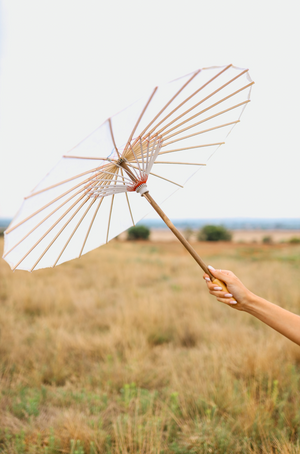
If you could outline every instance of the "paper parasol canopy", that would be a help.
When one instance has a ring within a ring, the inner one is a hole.
[[[151,91],[138,101],[118,114],[110,118],[63,157],[30,194],[26,197],[19,211],[5,233],[4,257],[13,270],[17,269],[30,270],[54,266],[78,257],[104,244],[143,218],[151,209],[144,199],[149,192],[159,205],[178,189],[183,187],[190,177],[198,171],[224,142],[226,137],[238,122],[250,98],[252,83],[248,70],[230,66],[203,68]]]

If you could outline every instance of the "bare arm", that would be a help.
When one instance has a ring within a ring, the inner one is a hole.
[[[217,278],[225,282],[230,293],[223,292],[220,287],[216,287],[210,280],[208,275],[204,275],[210,294],[214,295],[218,301],[222,302],[238,310],[247,312],[254,316],[292,341],[300,346],[300,316],[290,312],[250,292],[237,277],[231,271],[225,270],[219,270],[209,267],[212,274]]]

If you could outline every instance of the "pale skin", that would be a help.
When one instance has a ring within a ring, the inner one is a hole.
[[[256,295],[249,290],[245,286],[234,273],[228,270],[216,270],[209,265],[209,269],[213,276],[224,282],[227,286],[229,293],[224,292],[221,288],[212,283],[208,275],[204,274],[203,278],[205,279],[210,294],[216,297],[218,301],[224,303],[234,309],[246,312],[257,318],[278,332],[297,344],[300,345],[300,316],[290,312]]]

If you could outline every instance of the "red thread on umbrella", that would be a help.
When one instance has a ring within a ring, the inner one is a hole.
[[[143,175],[145,176],[140,177],[135,184],[128,186],[127,187],[128,191],[131,192],[136,191],[137,188],[143,184],[146,184],[148,179],[148,175]]]

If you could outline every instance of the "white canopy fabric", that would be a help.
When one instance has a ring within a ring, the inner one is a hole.
[[[204,165],[222,144],[227,136],[238,122],[250,98],[252,81],[247,70],[229,65],[222,67],[203,68],[163,86],[157,87],[123,111],[109,119],[62,158],[33,191],[26,197],[19,211],[5,233],[4,258],[13,269],[31,270],[54,266],[78,257],[104,244],[143,218],[152,209],[139,193],[142,184],[146,185],[152,197],[160,204],[181,187]],[[136,178],[137,184],[133,182],[122,166],[123,161]]]

